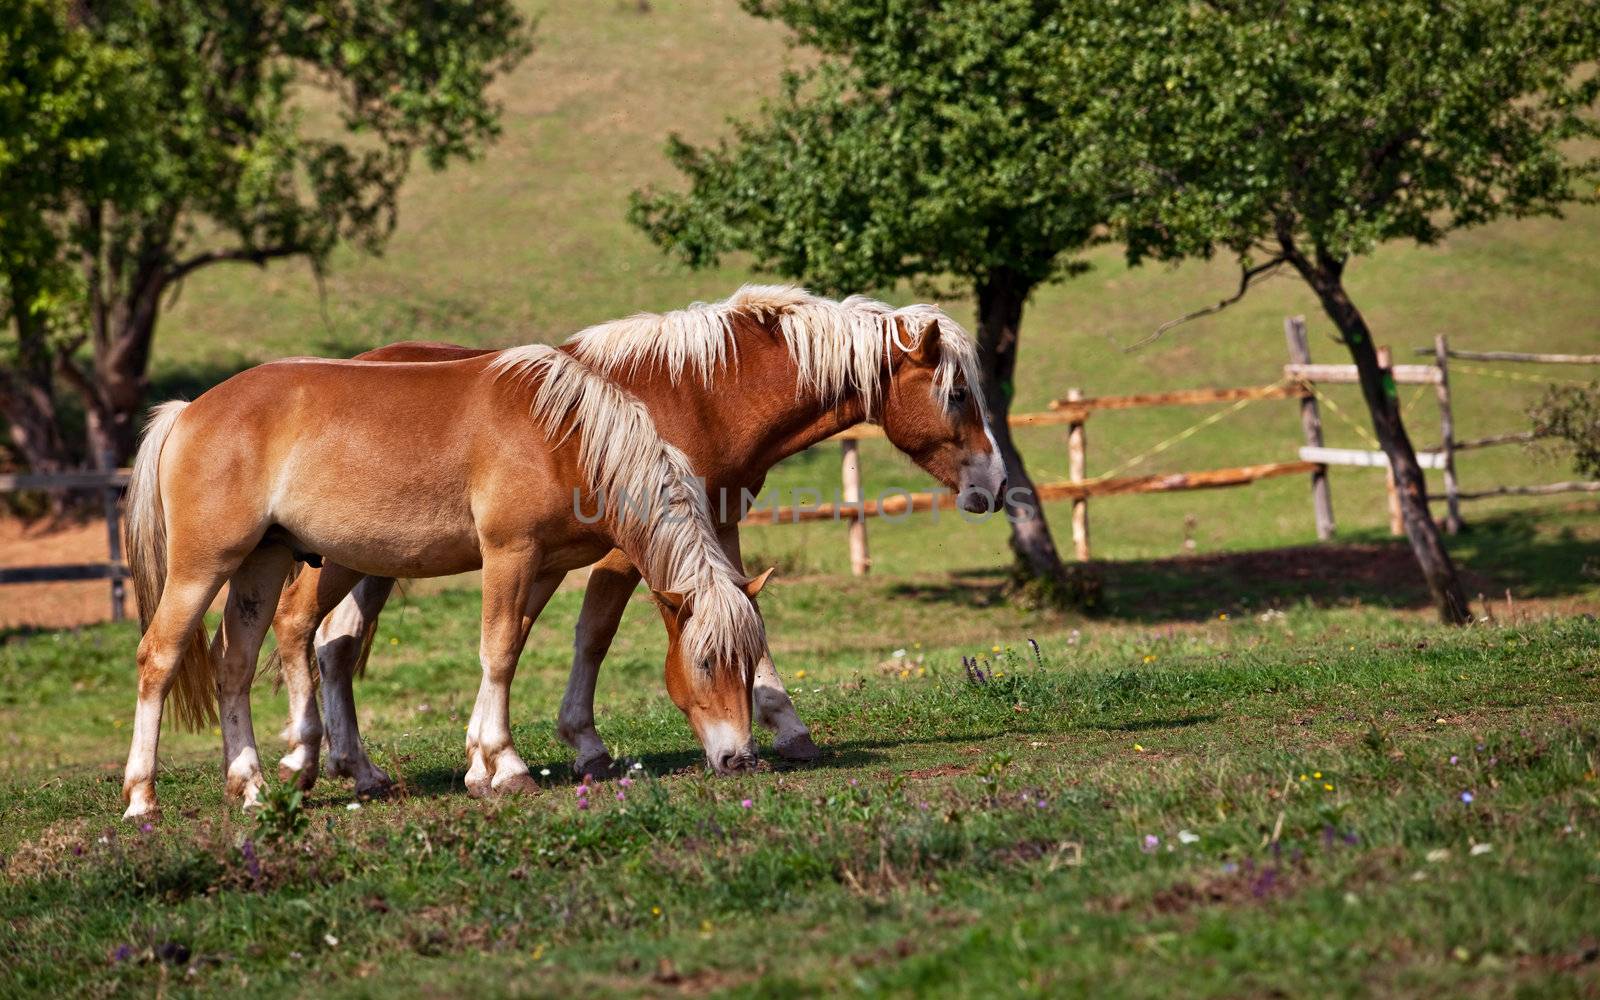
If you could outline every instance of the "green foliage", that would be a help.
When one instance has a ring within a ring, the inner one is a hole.
[[[304,793],[294,781],[280,781],[267,784],[256,811],[256,836],[266,843],[279,843],[289,841],[306,831],[309,820],[304,805]]]
[[[1072,9],[1017,0],[997,3],[930,3],[925,0],[829,0],[821,3],[747,0],[748,11],[789,25],[808,52],[808,69],[787,72],[780,93],[755,120],[736,124],[733,141],[697,148],[674,136],[667,154],[690,182],[687,192],[636,191],[629,216],[656,242],[696,266],[709,266],[730,250],[750,253],[758,268],[800,278],[823,290],[854,291],[891,285],[899,280],[952,276],[975,280],[1000,267],[1012,270],[1030,286],[1075,269],[1067,255],[1088,243],[1105,213],[1099,190],[1079,176],[1078,144],[1061,141],[1087,98],[1075,89],[1071,69],[1056,56],[1077,31]]]
[[[1593,112],[1600,80],[1593,58],[1600,45],[1600,17],[1588,0],[1529,3],[1518,0],[1479,0],[1448,4],[1419,0],[1374,4],[1354,0],[1284,3],[1256,0],[1235,4],[1112,1],[1103,5],[1078,63],[1094,74],[1101,94],[1093,114],[1116,139],[1105,148],[1108,173],[1126,193],[1116,215],[1131,258],[1207,255],[1220,245],[1251,261],[1278,256],[1286,240],[1307,246],[1329,261],[1342,261],[1394,238],[1431,244],[1452,230],[1507,216],[1556,213],[1564,202],[1592,201],[1598,158],[1574,154],[1571,141],[1600,135]]]
[[[1600,381],[1589,386],[1551,386],[1543,397],[1528,410],[1535,433],[1543,437],[1559,438],[1571,446],[1573,468],[1579,475],[1600,478]]]

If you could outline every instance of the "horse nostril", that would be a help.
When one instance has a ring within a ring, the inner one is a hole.
[[[719,773],[732,773],[749,769],[754,766],[754,757],[746,750],[728,750],[719,755],[715,763],[716,769]]]

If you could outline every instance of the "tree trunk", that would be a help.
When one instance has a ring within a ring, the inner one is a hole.
[[[983,393],[990,413],[992,432],[1005,464],[1007,475],[1006,513],[1011,524],[1011,546],[1020,566],[1032,577],[1066,588],[1067,577],[1030,477],[1012,439],[1008,421],[1022,312],[1033,283],[1006,267],[990,271],[976,286],[979,314],[978,344]]]
[[[1377,351],[1362,314],[1347,295],[1342,282],[1344,261],[1319,251],[1315,264],[1299,253],[1292,254],[1289,259],[1315,291],[1328,316],[1338,328],[1358,370],[1360,384],[1380,446],[1392,465],[1405,531],[1442,621],[1448,624],[1468,624],[1473,620],[1467,599],[1429,508],[1425,479],[1402,419],[1397,390],[1392,375],[1380,368]]]

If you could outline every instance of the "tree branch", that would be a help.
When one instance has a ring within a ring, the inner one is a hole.
[[[1284,256],[1277,256],[1261,264],[1247,268],[1241,268],[1241,277],[1238,289],[1233,295],[1211,306],[1196,310],[1176,319],[1163,323],[1152,333],[1129,347],[1124,348],[1125,353],[1140,349],[1154,342],[1170,329],[1199,318],[1219,312],[1242,299],[1254,281],[1263,276],[1269,275],[1287,261]]]
[[[164,275],[167,282],[179,281],[196,270],[220,262],[236,262],[263,265],[271,260],[309,253],[311,248],[307,245],[295,243],[257,249],[241,248],[200,253],[176,265]]]

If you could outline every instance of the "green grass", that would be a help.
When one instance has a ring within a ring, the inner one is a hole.
[[[536,797],[477,803],[461,788],[462,730],[476,673],[477,594],[465,589],[415,597],[390,611],[359,705],[373,756],[402,781],[400,795],[349,811],[349,787],[325,780],[300,807],[247,817],[223,802],[215,734],[166,734],[160,783],[164,818],[147,832],[117,821],[135,629],[126,625],[11,637],[0,649],[0,727],[7,739],[0,796],[0,994],[238,993],[550,995],[575,991],[1000,995],[1171,994],[1583,995],[1597,986],[1600,902],[1600,627],[1591,616],[1549,617],[1549,611],[1596,607],[1594,510],[1495,523],[1458,544],[1455,554],[1486,587],[1510,581],[1542,600],[1465,631],[1429,625],[1420,593],[1389,585],[1384,567],[1405,554],[1394,542],[1313,549],[1316,558],[1377,569],[1297,586],[1300,563],[1196,559],[1107,566],[1108,618],[1034,614],[1002,600],[994,575],[937,573],[862,581],[809,577],[775,584],[764,602],[779,663],[826,753],[819,766],[719,780],[704,775],[690,730],[659,689],[660,628],[642,599],[630,609],[601,683],[599,729],[617,752],[643,764],[631,786],[599,781],[582,811],[552,724],[580,595],[561,591],[532,635],[514,699],[515,738],[532,768],[552,771]],[[268,761],[284,702],[258,684],[257,729]],[[979,654],[993,679],[971,684],[958,661]]]

